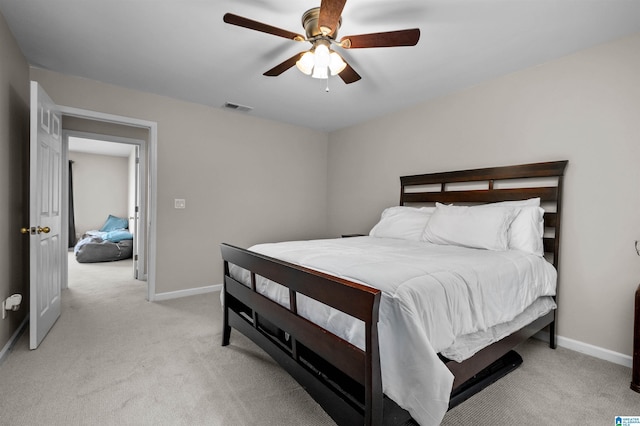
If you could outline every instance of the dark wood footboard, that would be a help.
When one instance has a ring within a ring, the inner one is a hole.
[[[336,422],[343,425],[382,425],[383,397],[380,367],[377,325],[381,291],[375,289],[232,246],[223,243],[221,248],[224,265],[224,312],[222,345],[229,344],[231,327],[239,330],[262,348],[299,382]],[[364,351],[297,314],[297,293],[319,301],[364,322],[366,347]],[[289,309],[256,292],[256,276],[261,276],[289,288]],[[250,271],[250,287],[238,281],[230,273],[230,263]]]

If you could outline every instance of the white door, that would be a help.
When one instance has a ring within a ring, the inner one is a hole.
[[[29,232],[30,244],[30,349],[36,349],[60,315],[61,305],[62,262],[66,260],[62,236],[61,209],[62,186],[61,188],[62,164],[61,115],[50,98],[36,82],[31,82],[30,152],[29,228],[22,231]]]
[[[134,179],[134,210],[131,222],[133,227],[132,232],[134,236],[133,249],[133,268],[134,278],[138,280],[139,274],[139,267],[138,258],[140,251],[140,240],[138,232],[139,226],[140,192],[139,188],[140,170],[140,148],[137,144],[134,148],[135,152]]]

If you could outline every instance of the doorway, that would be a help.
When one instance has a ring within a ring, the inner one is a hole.
[[[88,134],[99,135],[104,139],[106,134],[108,140],[127,143],[138,146],[139,151],[140,165],[138,179],[140,190],[138,194],[140,201],[136,228],[138,251],[137,268],[139,280],[146,280],[147,286],[147,301],[155,300],[156,209],[157,150],[157,123],[149,121],[63,106],[56,106],[63,116],[63,129],[66,135],[84,136]],[[63,197],[62,204],[67,206],[69,201],[68,184],[68,168],[64,167],[62,179]],[[144,137],[135,137],[121,136],[121,128],[143,131]],[[63,156],[63,163],[68,165],[68,141],[64,137]],[[68,235],[68,211],[64,208],[63,227],[66,235]],[[62,279],[65,286],[68,281],[68,262],[63,262],[64,269]],[[86,127],[88,121],[90,126]]]
[[[146,141],[119,136],[63,130],[63,145],[67,147],[69,163],[69,241],[68,245],[74,253],[69,256],[70,262],[95,263],[130,259],[132,279],[146,280],[145,263],[146,255],[145,230],[140,219],[146,217],[146,193],[144,184],[146,173]],[[118,218],[119,226],[125,230],[103,234],[104,226],[111,218]],[[70,267],[67,283],[72,279]]]
[[[140,219],[144,222],[138,229],[145,231],[147,260],[143,267],[147,274],[147,300],[155,301],[155,257],[157,153],[157,123],[143,120],[58,105],[48,95],[36,82],[32,80],[30,87],[29,189],[29,226],[21,229],[22,234],[29,234],[30,240],[29,249],[30,349],[36,349],[60,316],[61,289],[68,284],[68,260],[67,251],[69,236],[69,168],[65,167],[68,163],[68,141],[63,141],[61,135],[63,118],[87,120],[107,126],[113,125],[131,129],[144,129],[146,139],[148,173],[144,174],[146,193],[147,214]]]

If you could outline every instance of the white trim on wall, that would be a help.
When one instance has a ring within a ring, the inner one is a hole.
[[[561,336],[557,336],[557,345],[564,348],[607,361],[630,368],[632,367],[633,360],[631,356],[616,352],[600,347],[572,339]],[[533,336],[537,339],[547,342],[549,341],[549,336],[548,332],[540,332]]]
[[[222,290],[222,284],[213,285],[200,287],[182,290],[169,292],[161,293],[155,295],[155,299],[156,301],[173,299],[203,294],[214,292]]]
[[[5,345],[0,352],[0,365],[5,360],[9,353],[18,341],[22,334],[27,328],[27,325],[29,321],[29,316],[28,313],[24,319]]]
[[[145,128],[149,130],[148,153],[149,157],[148,168],[149,179],[148,188],[148,206],[149,210],[147,216],[148,222],[146,227],[148,231],[147,236],[148,241],[147,260],[147,301],[156,301],[156,234],[157,212],[157,123],[152,121],[145,120],[71,107],[59,106],[60,111],[63,115],[119,124],[134,127]]]

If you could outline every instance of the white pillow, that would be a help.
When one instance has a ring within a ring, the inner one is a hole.
[[[437,244],[447,244],[501,251],[508,250],[509,246],[508,233],[509,227],[519,211],[517,207],[493,208],[481,208],[477,206],[448,206],[436,202],[436,209],[426,225],[423,234],[423,240],[429,242]]]
[[[381,219],[371,230],[369,236],[384,238],[393,238],[420,241],[422,233],[431,215],[435,209],[434,207],[426,207],[418,208],[402,206],[386,208],[381,215]]]
[[[520,250],[540,256],[544,255],[543,237],[544,231],[544,210],[539,207],[530,206],[523,207],[512,223],[509,232],[509,245],[510,249]]]
[[[520,250],[540,256],[544,255],[543,239],[544,229],[544,210],[540,207],[540,198],[532,198],[532,199],[517,201],[509,201],[480,205],[475,207],[490,207],[494,208],[517,207],[521,207],[519,212],[511,224],[509,231],[509,249]]]

